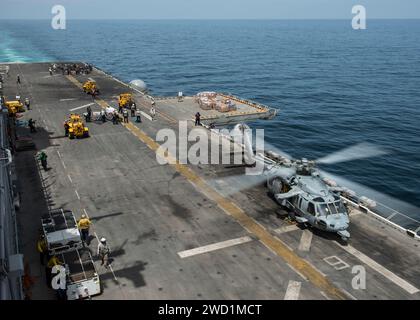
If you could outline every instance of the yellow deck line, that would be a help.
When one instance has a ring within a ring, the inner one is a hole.
[[[303,259],[291,250],[278,238],[274,236],[255,220],[247,214],[233,202],[222,195],[206,183],[204,179],[199,176],[191,169],[184,165],[177,162],[173,156],[169,154],[167,157],[169,164],[173,159],[173,167],[210,199],[217,203],[220,208],[227,214],[231,216],[246,230],[257,237],[261,243],[271,250],[306,277],[310,281],[324,292],[331,298],[342,300],[348,299],[347,295],[330,281],[313,266],[307,261]],[[138,139],[144,143],[153,151],[158,151],[160,145],[156,142],[144,132],[132,123],[123,123],[122,125],[135,135]],[[71,76],[66,77],[78,87],[81,88],[81,83]],[[108,103],[101,99],[96,99],[97,103],[104,108],[108,106]]]

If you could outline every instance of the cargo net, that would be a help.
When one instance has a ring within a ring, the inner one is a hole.
[[[236,111],[236,105],[231,99],[227,99],[218,95],[216,92],[201,92],[196,95],[195,100],[200,106],[204,110],[216,110],[223,113],[227,112]]]

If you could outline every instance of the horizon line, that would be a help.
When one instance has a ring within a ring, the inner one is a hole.
[[[351,20],[352,16],[347,18],[67,18],[67,21],[90,21],[94,20],[101,21],[99,20],[116,21],[180,21],[251,21],[297,21],[326,21],[324,20],[333,21],[344,21]],[[0,20],[5,21],[48,21],[52,19],[48,18],[0,18]],[[367,20],[420,20],[420,17],[416,18],[398,18],[376,17],[372,17]]]

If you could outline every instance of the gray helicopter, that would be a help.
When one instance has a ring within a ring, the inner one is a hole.
[[[315,161],[308,161],[307,159],[295,160],[283,152],[271,146],[271,151],[254,151],[251,141],[252,130],[245,124],[237,124],[231,133],[237,142],[239,136],[243,145],[246,163],[252,163],[255,168],[257,163],[263,166],[263,173],[255,176],[238,176],[230,177],[235,179],[232,185],[238,185],[240,189],[230,193],[235,193],[266,181],[267,188],[278,204],[288,209],[290,218],[305,226],[310,226],[320,230],[338,234],[345,242],[350,238],[350,234],[347,230],[350,222],[348,212],[342,200],[341,193],[351,191],[338,186],[328,178],[329,174],[316,168],[316,163],[329,164],[382,155],[387,153],[376,146],[364,143],[351,147]]]
[[[325,183],[320,174],[315,168],[315,163],[306,159],[291,161],[288,164],[292,170],[293,174],[284,176],[282,170],[271,169],[267,178],[267,187],[274,198],[280,205],[289,209],[289,214],[292,219],[303,225],[308,225],[324,231],[336,233],[344,240],[350,239],[350,234],[347,230],[349,226],[349,216],[346,208],[343,203],[340,196],[340,192],[345,190],[335,187],[331,187]]]

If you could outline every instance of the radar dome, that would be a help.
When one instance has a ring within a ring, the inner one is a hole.
[[[138,79],[134,80],[132,80],[129,85],[143,92],[145,92],[147,91],[147,87],[146,83],[142,80]]]

